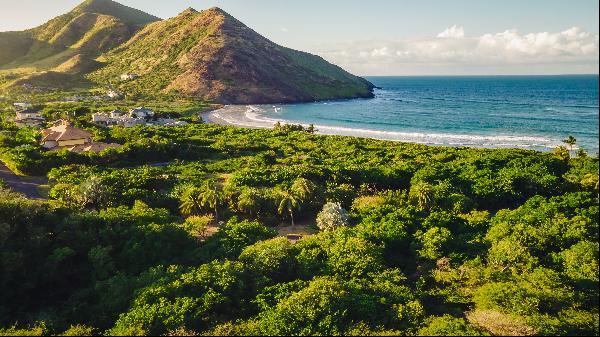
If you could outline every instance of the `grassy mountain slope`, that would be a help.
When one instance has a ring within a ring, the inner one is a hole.
[[[160,19],[143,12],[117,3],[111,0],[88,0],[83,3],[68,13],[55,18],[38,27],[21,32],[0,32],[0,67],[4,69],[31,67],[40,70],[47,70],[58,66],[77,55],[82,54],[91,59],[125,42],[143,25]]]
[[[233,104],[307,101],[340,98],[371,97],[373,85],[367,81],[352,75],[340,68],[325,61],[320,57],[279,46],[260,35],[220,9],[214,8],[199,12],[190,8],[174,18],[150,24],[134,36],[130,41],[106,54],[107,66],[94,73],[91,78],[99,82],[114,82],[122,73],[135,73],[141,75],[138,79],[122,84],[122,88],[130,92],[152,93],[173,91],[222,103]]]

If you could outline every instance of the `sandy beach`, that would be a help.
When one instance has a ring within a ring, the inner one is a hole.
[[[530,136],[492,135],[471,135],[444,133],[429,133],[374,130],[359,128],[353,128],[334,126],[315,125],[318,134],[329,135],[347,136],[413,143],[441,146],[487,148],[514,148],[535,149],[543,151],[548,151],[561,144],[555,140]],[[284,124],[302,124],[281,119],[271,118],[265,114],[265,110],[282,109],[278,106],[229,105],[222,108],[201,114],[204,121],[209,124],[227,125],[248,128],[262,129],[273,128],[276,122]],[[307,123],[302,126],[309,127]]]

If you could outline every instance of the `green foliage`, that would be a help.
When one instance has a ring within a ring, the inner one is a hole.
[[[43,323],[39,323],[34,326],[30,328],[22,329],[18,329],[13,327],[6,329],[0,329],[0,336],[42,336],[47,335],[48,331],[47,326]]]
[[[260,320],[261,331],[266,335],[340,335],[349,321],[347,309],[350,296],[341,282],[330,278],[317,278],[309,283],[307,287],[282,300],[273,309],[263,313]]]
[[[182,225],[182,228],[188,232],[192,236],[202,240],[206,238],[208,227],[215,219],[211,216],[191,216],[193,217],[188,217]]]
[[[59,335],[62,336],[92,336],[96,335],[95,331],[96,331],[94,328],[86,326],[80,325],[73,325],[67,330],[61,334]]]
[[[10,165],[30,174],[33,167],[50,178],[49,201],[33,201],[6,190],[0,190],[0,287],[11,291],[0,292],[0,325],[5,333],[24,333],[43,320],[47,325],[28,334],[134,334],[271,335],[275,334],[458,335],[511,332],[551,335],[598,335],[598,159],[587,155],[569,159],[532,151],[442,148],[295,132],[286,133],[195,124],[175,128],[155,127],[97,129],[84,123],[91,108],[83,104],[57,108],[56,114],[81,112],[80,123],[103,140],[124,144],[117,150],[95,155],[45,151],[37,145],[34,131],[0,123],[0,157]],[[160,110],[190,116],[197,105],[170,101]],[[313,235],[308,234],[311,224],[328,222],[327,230]],[[298,241],[287,233],[304,234]],[[293,217],[295,228],[285,226]]]

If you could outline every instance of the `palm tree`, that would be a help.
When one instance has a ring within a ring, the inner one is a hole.
[[[570,135],[567,139],[563,140],[563,143],[567,144],[569,146],[570,150],[571,153],[573,150],[574,145],[576,145],[577,141],[577,139],[575,137],[571,136]]]
[[[223,198],[223,194],[218,185],[214,180],[209,180],[205,182],[200,190],[200,205],[207,208],[213,208],[215,216],[215,221],[218,222],[218,208],[221,203]]]
[[[295,225],[294,216],[294,212],[300,210],[303,204],[309,201],[312,197],[316,188],[314,184],[310,180],[303,178],[298,178],[293,183],[290,188],[279,188],[277,192],[277,202],[279,215],[282,215],[287,212],[290,215],[293,227]]]
[[[300,200],[305,201],[309,199],[312,195],[314,193],[315,187],[313,183],[307,179],[303,178],[297,178],[291,186],[291,190]]]
[[[412,186],[410,193],[411,197],[417,200],[418,207],[422,210],[426,210],[430,208],[433,202],[434,194],[432,186],[428,183],[424,182],[420,182]]]
[[[202,202],[201,197],[202,191],[197,187],[193,185],[189,185],[183,189],[180,199],[180,211],[184,216],[199,215],[201,211],[202,206]]]
[[[239,211],[247,213],[250,215],[257,214],[261,206],[261,202],[262,196],[260,192],[257,188],[246,188],[241,193],[238,198],[237,207]]]
[[[300,204],[300,200],[296,194],[291,190],[285,190],[281,189],[283,190],[278,191],[278,214],[282,215],[287,212],[291,218],[291,222],[292,226],[295,226],[294,215],[294,211],[299,208]]]

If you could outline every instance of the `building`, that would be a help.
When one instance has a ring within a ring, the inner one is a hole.
[[[31,103],[27,102],[15,102],[13,105],[18,108],[24,109],[31,108],[33,105]]]
[[[129,116],[135,118],[152,118],[155,114],[153,111],[147,108],[143,107],[137,107],[139,108],[131,109],[129,112]]]
[[[38,126],[44,123],[45,119],[40,114],[39,110],[31,108],[22,110],[16,112],[16,116],[14,122],[18,127],[33,126]]]
[[[113,119],[107,114],[103,113],[95,113],[93,114],[92,115],[92,123],[93,123],[99,126],[105,127],[109,126],[109,122]]]
[[[96,113],[92,115],[92,123],[102,127],[117,126],[121,126],[127,128],[133,127],[137,125],[146,125],[147,123],[145,118],[137,117],[133,117],[125,115],[119,110],[115,110],[109,113]]]
[[[62,120],[58,125],[42,131],[42,146],[47,149],[52,150],[58,150],[65,149],[69,151],[77,153],[88,152],[100,152],[107,149],[115,149],[121,146],[118,144],[110,144],[99,142],[93,142],[92,137],[92,133],[72,126],[70,122]]]
[[[42,146],[48,149],[53,149],[85,144],[92,142],[92,133],[84,130],[73,127],[70,122],[62,120],[59,124],[48,129],[42,130]]]
[[[109,113],[96,113],[92,114],[92,123],[102,127],[119,126],[129,128],[139,125],[146,125],[167,126],[171,127],[178,126],[183,126],[188,124],[188,122],[171,119],[159,118],[155,120],[150,120],[150,118],[154,116],[154,111],[141,107],[140,108],[132,109],[128,115],[124,115],[122,111],[118,110],[114,110]]]
[[[116,120],[116,124],[113,125],[116,125],[121,126],[127,128],[133,127],[137,125],[146,125],[146,120],[145,118],[131,117],[124,116],[117,119]]]
[[[139,75],[131,73],[125,73],[127,74],[122,74],[120,77],[121,81],[126,81],[135,79],[139,77]]]
[[[122,117],[124,114],[124,112],[120,110],[117,109],[110,112],[110,117],[113,118],[113,119]]]

